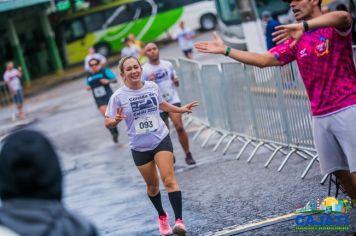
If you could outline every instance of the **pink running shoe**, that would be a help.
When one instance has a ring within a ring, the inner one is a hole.
[[[179,236],[185,236],[186,234],[186,228],[184,223],[183,220],[179,219],[178,218],[175,222],[175,224],[173,228],[173,233]]]
[[[164,216],[159,216],[158,220],[159,222],[159,229],[162,236],[172,235],[170,234],[172,234],[172,230],[169,224],[169,220],[167,212],[164,212],[167,214]]]

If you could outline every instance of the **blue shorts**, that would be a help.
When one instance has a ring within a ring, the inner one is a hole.
[[[17,90],[16,90],[15,94],[13,96],[13,100],[15,104],[22,104],[24,99],[23,97],[23,93],[21,89]]]

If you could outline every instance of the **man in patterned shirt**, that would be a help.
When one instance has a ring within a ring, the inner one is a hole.
[[[345,190],[351,198],[353,203],[356,204],[356,127],[355,123],[356,117],[356,73],[352,53],[352,19],[349,13],[342,11],[338,11],[322,14],[321,9],[321,0],[288,0],[298,23],[275,27],[278,31],[273,34],[278,45],[271,49],[267,53],[261,54],[236,50],[225,46],[219,36],[215,34],[214,40],[209,42],[199,42],[194,45],[199,51],[208,53],[223,54],[243,63],[260,67],[275,66],[281,66],[296,60],[309,97],[313,119],[313,129],[315,144],[319,154],[321,173],[333,173],[339,178]]]

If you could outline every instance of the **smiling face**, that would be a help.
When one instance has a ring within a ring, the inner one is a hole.
[[[141,79],[142,69],[140,64],[136,58],[130,57],[124,61],[120,69],[121,71],[121,76],[129,86],[135,86],[141,83]]]
[[[319,1],[322,1],[320,0],[289,0],[290,6],[291,7],[295,17],[297,21],[308,20],[317,16],[322,13],[321,12]]]

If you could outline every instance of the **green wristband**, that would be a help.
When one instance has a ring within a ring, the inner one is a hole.
[[[230,52],[231,52],[231,48],[229,47],[226,48],[225,56],[229,56]]]

